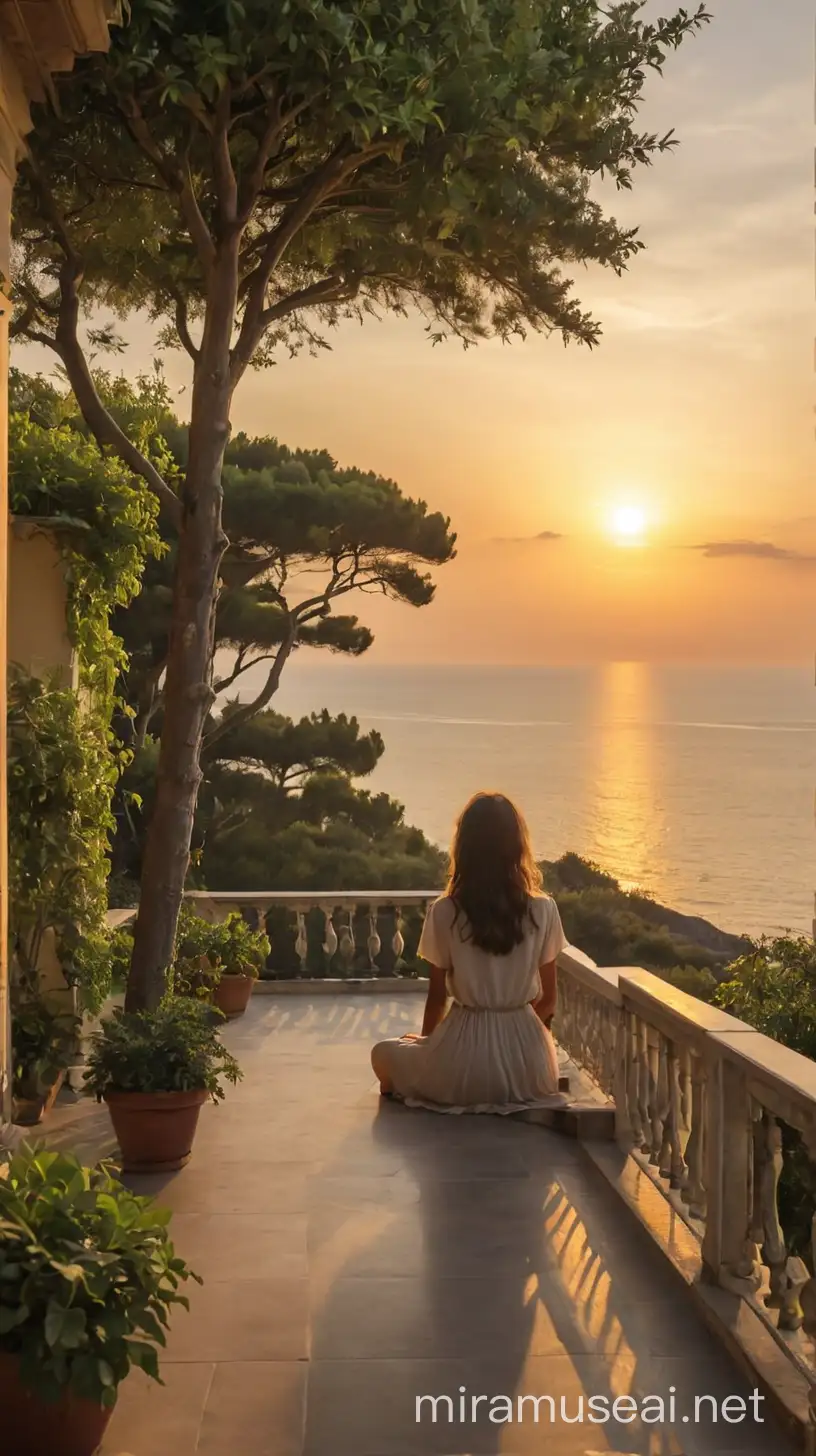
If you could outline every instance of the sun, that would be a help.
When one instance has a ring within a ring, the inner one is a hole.
[[[620,544],[630,545],[640,543],[644,540],[648,524],[646,513],[641,507],[629,504],[622,504],[614,508],[610,514],[609,523],[610,534]]]

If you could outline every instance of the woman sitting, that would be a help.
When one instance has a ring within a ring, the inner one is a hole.
[[[556,1008],[556,959],[566,942],[556,904],[544,892],[522,816],[504,795],[480,793],[464,809],[455,832],[447,892],[428,911],[417,953],[430,963],[430,981],[421,1034],[381,1042],[372,1049],[372,1063],[383,1093],[437,1111],[506,1113],[558,1103],[558,1062],[549,1027]]]

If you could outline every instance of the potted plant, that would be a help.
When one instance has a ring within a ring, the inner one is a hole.
[[[240,1016],[246,1010],[251,994],[270,953],[270,942],[263,930],[253,931],[240,912],[235,911],[219,926],[218,953],[220,964],[220,977],[215,989],[214,1004],[228,1017]]]
[[[0,1404],[4,1448],[15,1456],[41,1456],[48,1451],[64,1456],[91,1456],[98,1448],[116,1402],[119,1387],[134,1365],[159,1381],[157,1347],[163,1347],[171,1310],[189,1304],[178,1288],[190,1278],[200,1281],[175,1254],[167,1229],[169,1215],[122,1187],[105,1167],[90,1170],[71,1156],[24,1147],[9,1163],[0,1179]]]
[[[132,1013],[118,1010],[100,1026],[91,1041],[85,1076],[86,1091],[107,1103],[122,1155],[122,1169],[129,1172],[177,1171],[189,1160],[201,1106],[209,1099],[216,1100],[224,1097],[223,1080],[236,1084],[242,1075],[237,1062],[220,1041],[211,1008],[192,998],[168,996],[155,1011]]]
[[[222,927],[196,915],[183,901],[179,915],[173,971],[173,993],[180,996],[189,996],[208,1002],[213,1000],[220,973],[220,947]]]
[[[13,1116],[17,1125],[30,1126],[38,1124],[53,1105],[63,1081],[65,1072],[76,1052],[80,1021],[73,1015],[53,1006],[45,999],[32,995],[14,999],[12,1021]]]
[[[172,983],[173,995],[191,998],[207,1003],[212,1003],[220,975],[220,965],[213,964],[209,956],[205,955],[178,956],[174,962]]]

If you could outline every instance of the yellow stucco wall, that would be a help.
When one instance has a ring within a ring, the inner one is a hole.
[[[63,567],[56,544],[46,532],[30,523],[17,520],[13,523],[9,541],[8,660],[40,677],[56,668],[65,685],[77,689],[76,659],[66,631],[67,592]]]

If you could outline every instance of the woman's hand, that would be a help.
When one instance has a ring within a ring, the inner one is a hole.
[[[402,1035],[403,1036],[399,1039],[404,1042],[418,1042],[426,1039],[419,1033],[407,1033]]]
[[[429,983],[422,1029],[423,1038],[429,1036],[444,1018],[447,1002],[447,973],[444,969],[431,965],[429,969]]]

